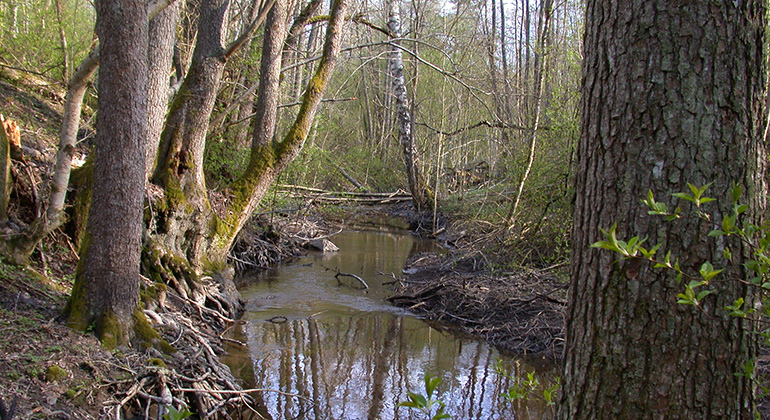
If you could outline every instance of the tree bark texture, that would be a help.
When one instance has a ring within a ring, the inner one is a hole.
[[[700,186],[713,183],[706,194],[719,200],[704,205],[718,223],[731,212],[729,189],[733,181],[744,186],[744,199],[752,208],[749,220],[757,223],[764,210],[766,152],[760,138],[763,122],[765,3],[761,1],[730,2],[647,0],[594,0],[587,2],[583,71],[582,129],[578,153],[571,270],[572,280],[564,370],[565,381],[558,419],[753,419],[753,389],[749,378],[737,375],[755,357],[757,342],[747,321],[728,318],[724,306],[743,296],[753,306],[753,292],[737,281],[711,282],[716,292],[702,301],[708,316],[689,306],[676,304],[676,294],[683,290],[673,274],[637,260],[618,261],[618,254],[588,247],[603,238],[600,230],[617,222],[619,238],[646,237],[649,247],[658,243],[680,261],[683,271],[697,275],[699,266],[708,260],[718,268],[726,267],[723,278],[746,278],[740,263],[749,254],[743,243],[732,238],[712,239],[705,235],[716,226],[693,217],[669,223],[648,214],[640,203],[650,188],[659,200],[670,202],[672,193],[688,191],[687,182]],[[733,265],[728,267],[722,252],[727,245],[732,251]]]
[[[171,82],[170,75],[176,38],[176,31],[179,19],[179,11],[183,6],[181,1],[176,1],[168,6],[150,21],[149,32],[150,43],[148,50],[148,128],[146,152],[146,173],[149,178],[154,168],[161,135],[166,118],[171,90]]]
[[[283,2],[276,2],[268,15],[266,22],[266,28],[261,56],[259,90],[254,108],[254,113],[252,139],[252,149],[272,143],[276,128],[279,102],[281,97],[280,83],[283,46],[287,36],[288,5]]]
[[[81,247],[81,258],[67,312],[70,325],[82,331],[93,325],[96,333],[107,346],[121,345],[133,337],[134,314],[139,297],[143,199],[145,172],[145,140],[147,132],[147,51],[148,39],[146,2],[139,0],[123,0],[119,2],[97,2],[97,30],[102,46],[99,86],[100,97],[91,205],[86,228],[86,237]]]
[[[414,139],[412,127],[412,118],[407,93],[402,50],[394,45],[391,49],[388,61],[388,69],[395,98],[398,129],[398,136],[402,149],[409,188],[412,195],[414,204],[418,211],[430,209],[430,202],[420,172],[419,154]],[[389,9],[387,26],[393,38],[399,38],[401,33],[401,17],[399,0],[388,0]]]

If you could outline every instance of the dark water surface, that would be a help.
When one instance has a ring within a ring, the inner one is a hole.
[[[398,230],[383,228],[339,233],[331,239],[341,250],[331,254],[313,253],[290,264],[256,274],[240,292],[248,302],[243,325],[233,332],[233,337],[249,344],[247,349],[232,348],[225,360],[247,387],[279,391],[254,394],[261,406],[262,416],[273,419],[426,419],[426,415],[395,405],[407,399],[406,390],[422,392],[424,372],[443,378],[439,393],[453,419],[538,419],[551,417],[551,409],[542,402],[542,390],[538,389],[529,402],[512,405],[500,396],[514,384],[511,380],[494,372],[499,359],[508,371],[522,373],[538,369],[542,381],[550,378],[550,368],[535,367],[522,360],[503,355],[483,341],[440,332],[402,309],[391,306],[383,299],[393,292],[383,282],[393,281],[391,273],[399,276],[407,257],[416,252],[433,249],[433,244]],[[371,288],[363,291],[359,282],[349,277],[334,278],[337,271],[359,275]]]

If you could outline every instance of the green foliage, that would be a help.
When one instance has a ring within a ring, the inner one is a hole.
[[[164,414],[163,417],[164,420],[181,420],[190,417],[194,415],[185,407],[179,412],[175,407],[171,406],[168,409],[168,413]]]
[[[716,221],[716,215],[703,210],[703,205],[717,200],[704,195],[710,184],[700,187],[688,183],[689,192],[675,193],[671,195],[694,206],[691,217],[695,217],[712,225],[713,229],[707,234],[707,238],[736,237],[750,249],[753,257],[742,264],[754,274],[749,278],[736,280],[759,287],[763,290],[770,290],[770,254],[767,249],[770,245],[770,225],[756,225],[752,223],[744,223],[740,218],[749,210],[749,206],[740,202],[743,190],[741,186],[734,184],[730,191],[731,212],[723,216],[721,221]],[[701,301],[715,291],[708,288],[711,282],[723,272],[724,268],[716,269],[711,261],[704,261],[696,272],[687,273],[683,271],[678,258],[673,261],[670,251],[661,259],[656,256],[662,244],[657,244],[648,250],[641,245],[647,240],[636,236],[624,241],[617,238],[617,224],[613,224],[609,230],[602,230],[604,240],[595,242],[591,247],[606,249],[618,254],[624,259],[639,259],[647,261],[655,268],[667,269],[675,273],[677,283],[681,283],[686,279],[683,292],[677,294],[677,303],[701,308]],[[648,214],[662,217],[664,221],[669,222],[688,217],[679,205],[670,210],[667,204],[655,200],[653,192],[649,191],[642,203],[649,208]],[[744,302],[743,297],[738,297],[732,305],[728,305],[724,308],[732,317],[745,317],[754,311],[742,309]],[[732,253],[729,246],[725,246],[722,255],[725,266],[732,265]]]
[[[399,402],[398,407],[409,407],[420,411],[425,414],[427,419],[434,420],[448,419],[452,417],[448,414],[444,413],[445,405],[440,399],[433,399],[433,395],[441,381],[441,377],[431,377],[427,372],[424,377],[424,381],[425,395],[407,391],[409,401]],[[431,414],[434,412],[434,407],[436,407],[435,414]]]
[[[656,201],[651,190],[641,202],[649,209],[648,214],[661,217],[664,221],[670,223],[686,217],[694,217],[711,226],[711,230],[699,239],[717,241],[722,249],[721,268],[715,268],[713,261],[703,261],[698,269],[690,272],[683,270],[678,258],[673,260],[670,251],[662,259],[657,256],[660,243],[647,250],[641,245],[646,241],[637,237],[624,241],[617,239],[616,223],[606,231],[602,230],[604,240],[595,242],[592,247],[606,249],[620,255],[622,260],[635,259],[648,262],[655,269],[669,270],[675,274],[677,283],[682,285],[684,290],[676,295],[677,304],[692,306],[704,312],[703,301],[716,292],[710,285],[715,281],[734,281],[757,288],[762,296],[761,310],[746,306],[745,297],[739,296],[730,304],[724,305],[723,310],[731,317],[751,319],[763,328],[756,333],[763,338],[765,345],[770,345],[770,328],[767,321],[770,317],[770,299],[767,292],[770,287],[770,224],[759,225],[743,220],[743,216],[749,211],[749,206],[741,202],[743,188],[735,183],[729,191],[730,211],[721,215],[716,209],[709,211],[704,205],[718,200],[704,195],[711,184],[700,187],[688,183],[689,192],[673,193],[673,197],[690,204],[691,213],[687,213],[679,206],[671,208],[665,203]],[[750,378],[764,395],[769,390],[764,379],[755,378],[755,365],[753,360],[747,360],[735,375]],[[723,240],[728,237],[736,238],[749,252],[741,251],[747,258],[742,261],[734,261],[728,242]],[[726,267],[735,267],[740,262],[747,278],[726,277],[724,273]]]
[[[37,0],[20,2],[4,0],[0,2],[0,60],[15,67],[31,70],[51,78],[60,80],[65,73],[70,74],[89,51],[92,43],[95,14],[92,2],[85,0],[61,0],[62,12],[60,26],[57,14],[56,2]],[[63,68],[64,56],[59,31],[60,27],[67,40],[67,51],[70,61],[68,70]]]
[[[534,371],[527,372],[523,375],[519,375],[515,372],[511,372],[504,367],[502,361],[498,359],[495,370],[498,375],[503,376],[511,380],[513,384],[501,395],[507,402],[527,401],[532,398],[536,390],[542,386]],[[542,392],[542,397],[546,404],[550,406],[554,405],[556,401],[556,397],[560,388],[560,378],[556,377],[553,382],[548,382]]]
[[[247,166],[249,157],[249,149],[234,144],[228,139],[218,138],[220,139],[209,139],[206,143],[206,149],[204,157],[204,169],[207,181],[212,187],[223,188],[228,186],[243,173]]]

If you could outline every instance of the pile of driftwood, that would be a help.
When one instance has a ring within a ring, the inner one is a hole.
[[[407,277],[399,282],[396,295],[388,300],[432,320],[449,322],[459,327],[462,332],[482,336],[492,343],[505,349],[519,353],[558,356],[563,350],[564,328],[563,314],[566,303],[566,285],[546,270],[524,270],[520,272],[492,275],[485,271],[486,261],[483,254],[478,253],[443,260],[433,254],[413,256],[405,270]]]
[[[263,214],[258,217],[245,229],[241,233],[229,255],[230,261],[238,272],[250,269],[264,269],[286,260],[299,256],[307,249],[318,249],[317,243],[334,235],[341,232],[342,228],[329,226],[326,222],[318,219],[304,216],[283,216],[272,214]]]

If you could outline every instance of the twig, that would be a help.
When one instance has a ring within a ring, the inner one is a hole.
[[[337,270],[336,269],[337,273],[335,277],[339,282],[339,277],[341,276],[345,276],[354,278],[358,280],[364,287],[364,289],[369,289],[369,287],[367,283],[359,276],[351,273],[345,273]]]

